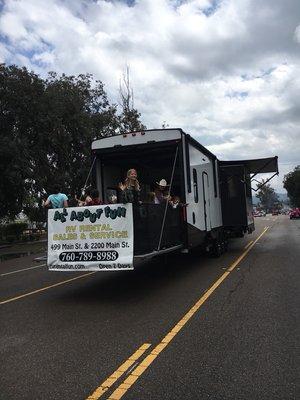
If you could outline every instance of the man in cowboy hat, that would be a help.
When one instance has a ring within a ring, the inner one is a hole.
[[[169,185],[168,185],[166,180],[164,179],[162,179],[158,182],[156,182],[156,187],[154,191],[154,203],[157,204],[161,204],[169,200],[170,196],[168,192],[166,192]]]

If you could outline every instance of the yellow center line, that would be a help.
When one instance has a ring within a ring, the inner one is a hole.
[[[40,292],[45,291],[51,288],[59,286],[70,282],[73,281],[83,278],[96,273],[96,271],[92,271],[94,272],[85,273],[87,274],[82,275],[69,279],[50,285],[33,291],[28,293],[23,294],[0,302],[0,306],[1,305],[18,300],[22,298],[27,297]]]
[[[145,343],[134,353],[111,375],[85,400],[96,400],[100,398],[122,375],[133,365],[137,362],[137,361],[151,345],[152,344]]]
[[[253,242],[253,240],[251,240],[244,248],[244,250],[248,248]]]
[[[246,256],[259,239],[266,233],[269,228],[267,226],[254,242],[237,258],[221,276],[206,292],[183,317],[173,328],[138,366],[128,376],[111,395],[107,400],[120,400],[130,388],[153,362],[164,349],[169,344],[185,325],[199,309],[211,295]]]

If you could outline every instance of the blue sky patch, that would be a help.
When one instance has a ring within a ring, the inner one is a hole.
[[[203,13],[208,17],[209,17],[215,13],[218,9],[219,8],[221,3],[222,3],[222,0],[212,0],[211,5],[208,7],[202,10]]]
[[[235,98],[242,100],[249,96],[248,92],[244,91],[242,92],[236,91],[233,91],[226,93],[225,97],[234,98]]]

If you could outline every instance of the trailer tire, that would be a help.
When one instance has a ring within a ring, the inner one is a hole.
[[[224,252],[223,249],[222,243],[218,238],[213,240],[212,245],[210,249],[210,255],[215,258],[219,258],[222,254]]]
[[[224,240],[221,242],[222,250],[222,254],[226,252],[228,249],[228,244],[226,240]]]
[[[244,234],[243,230],[238,231],[236,233],[236,237],[241,238],[245,237],[244,236]]]

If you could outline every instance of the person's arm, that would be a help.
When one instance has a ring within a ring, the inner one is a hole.
[[[171,200],[171,197],[169,193],[166,194],[162,197],[168,202],[172,201]]]
[[[93,201],[93,199],[89,196],[88,195],[85,199],[85,201],[83,203],[84,206],[88,206],[92,205]]]
[[[67,208],[68,206],[68,198],[65,194],[64,197],[63,204],[64,208]]]
[[[119,193],[120,201],[121,203],[126,204],[128,201],[127,194],[127,190],[124,189],[126,188],[122,189],[121,189]]]
[[[49,207],[51,204],[50,198],[48,196],[47,200],[42,202],[42,205],[45,207]]]
[[[79,200],[81,199],[76,196],[78,195],[75,195],[75,199],[77,203],[77,206],[80,207],[85,203],[81,200]]]
[[[140,192],[140,190],[137,190],[137,202],[138,204],[142,204]]]

